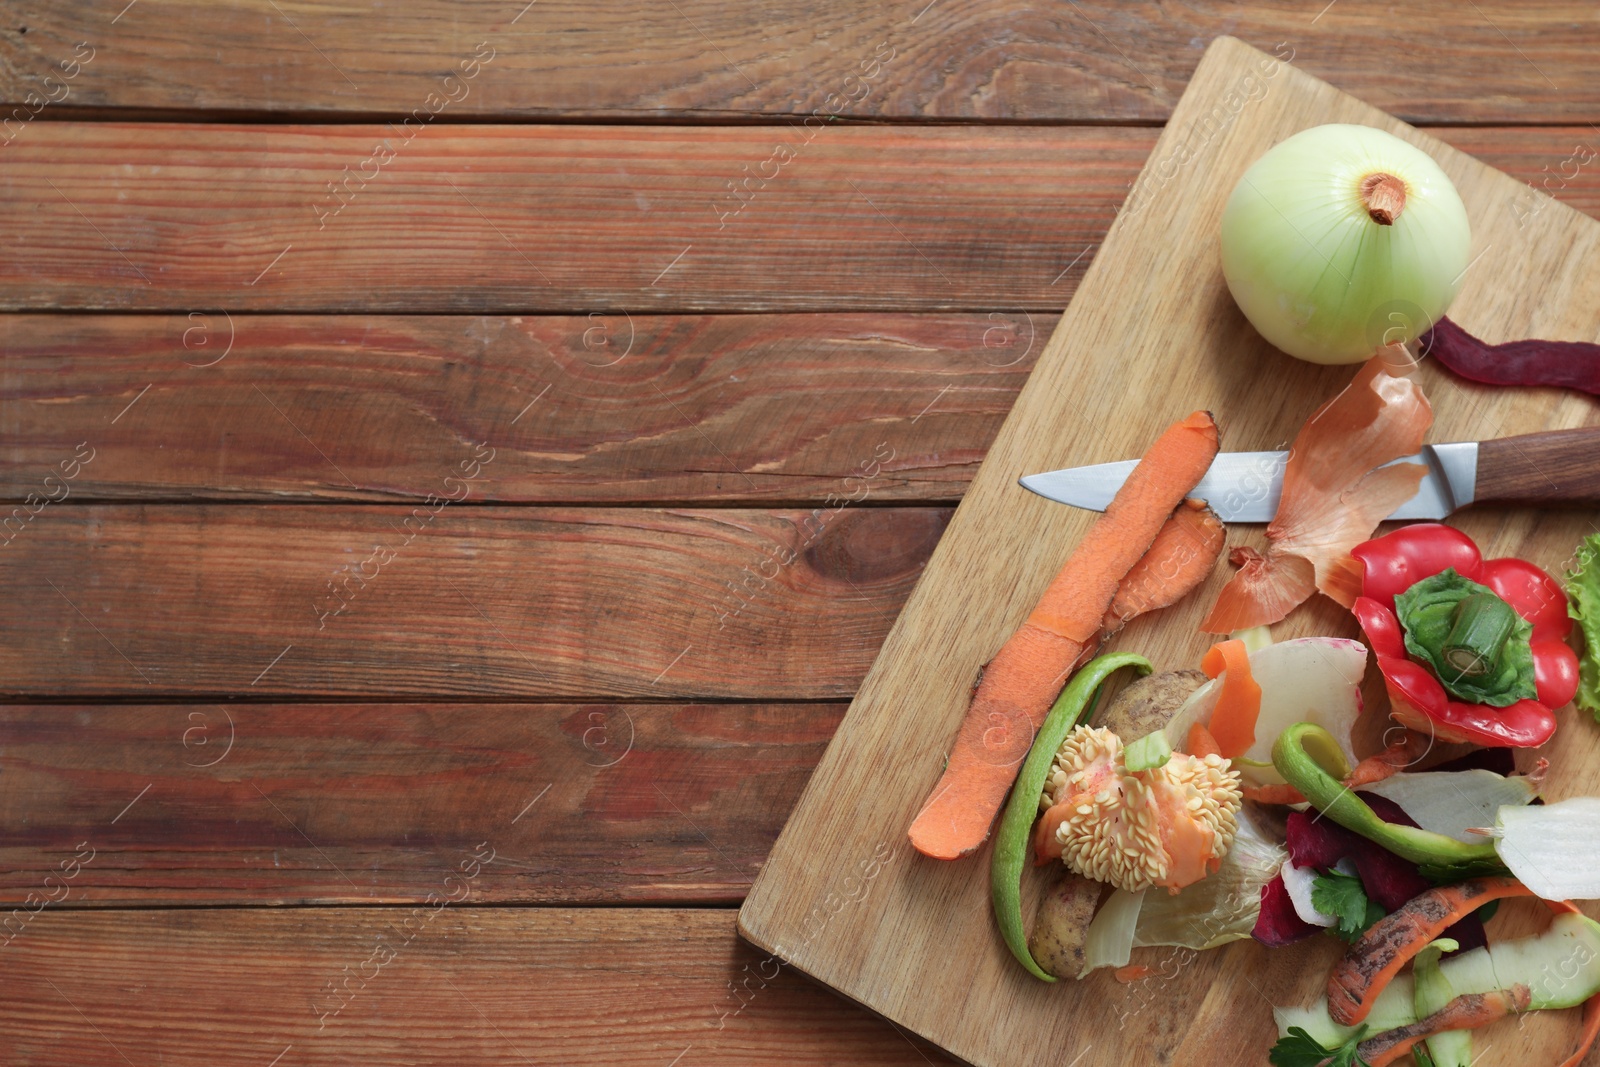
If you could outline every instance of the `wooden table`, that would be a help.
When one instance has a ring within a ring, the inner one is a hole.
[[[0,895],[0,1063],[37,1064],[907,1064],[951,1061],[738,942],[733,913],[1203,49],[1220,32],[1256,43],[1595,215],[1600,19],[1583,3],[1420,4],[1400,26],[1385,4],[931,3],[807,8],[687,0],[609,9],[560,2],[19,1],[0,4],[0,235],[0,473],[10,517],[0,522]]]

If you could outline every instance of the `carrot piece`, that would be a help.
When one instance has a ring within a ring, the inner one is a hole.
[[[1514,896],[1533,896],[1532,892],[1520,882],[1510,877],[1483,877],[1424,891],[1373,925],[1336,964],[1328,981],[1327,992],[1330,1018],[1343,1025],[1355,1025],[1364,1020],[1381,991],[1415,954],[1443,933],[1446,928],[1489,901]]]
[[[1303,794],[1293,786],[1285,784],[1270,784],[1266,785],[1243,787],[1241,791],[1244,798],[1263,804],[1282,805],[1293,805],[1307,802]]]
[[[1152,966],[1141,964],[1131,964],[1116,969],[1113,973],[1115,980],[1122,984],[1129,984],[1146,979],[1157,973]]]
[[[1134,566],[1119,585],[1116,595],[1101,624],[1103,639],[1113,636],[1135,617],[1176,603],[1205,580],[1213,570],[1225,544],[1227,529],[1202,500],[1186,499],[1166,521],[1145,554]]]
[[[1221,755],[1220,748],[1215,738],[1203,723],[1195,722],[1191,726],[1186,739],[1185,749],[1188,754],[1201,758],[1213,754]]]
[[[1053,860],[1059,860],[1063,854],[1064,848],[1056,838],[1056,832],[1059,827],[1071,814],[1075,806],[1083,801],[1082,797],[1074,796],[1052,806],[1043,813],[1037,825],[1034,836],[1035,866],[1042,866]]]
[[[931,858],[954,859],[976,850],[985,840],[1035,733],[1076,662],[1100,634],[1100,624],[1122,580],[1148,549],[1169,516],[1205,474],[1218,450],[1218,431],[1211,415],[1201,410],[1168,428],[1139,462],[1104,513],[1092,525],[1025,622],[987,665],[955,740],[944,772],[908,831],[913,847]]]
[[[1208,727],[1218,746],[1220,755],[1229,759],[1246,753],[1255,742],[1255,729],[1261,706],[1261,688],[1251,675],[1247,648],[1242,640],[1234,639],[1214,645],[1202,658],[1201,669],[1212,678],[1222,677],[1222,687]]]
[[[1585,1001],[1582,1027],[1579,1046],[1569,1058],[1561,1063],[1558,1067],[1579,1067],[1600,1035],[1600,993]],[[1547,901],[1543,901],[1551,911],[1558,915],[1564,913],[1581,913],[1581,909],[1570,901]]]
[[[1406,730],[1404,739],[1375,754],[1360,761],[1343,780],[1343,784],[1353,789],[1357,789],[1387,779],[1417,760],[1420,754],[1416,753],[1412,738],[1418,736]]]
[[[1585,1001],[1583,1020],[1583,1026],[1580,1036],[1580,1043],[1573,1055],[1563,1062],[1559,1067],[1579,1067],[1600,1034],[1600,993]]]
[[[1474,1029],[1528,1009],[1531,1002],[1531,988],[1519,982],[1507,989],[1485,993],[1465,994],[1455,997],[1439,1010],[1416,1022],[1382,1032],[1360,1042],[1357,1047],[1358,1056],[1370,1067],[1388,1067],[1410,1052],[1417,1043],[1435,1034],[1447,1031]]]

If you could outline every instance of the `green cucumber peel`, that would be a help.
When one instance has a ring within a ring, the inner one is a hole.
[[[1170,760],[1173,750],[1163,730],[1157,730],[1124,746],[1124,768],[1131,773],[1163,766]]]
[[[1413,958],[1414,1006],[1418,1019],[1425,1018],[1446,1006],[1457,994],[1450,981],[1440,970],[1440,957],[1442,952],[1459,950],[1459,943],[1452,939],[1441,938],[1432,942]],[[1425,1040],[1426,1053],[1435,1067],[1472,1067],[1472,1034],[1470,1030],[1453,1030],[1434,1034]]]
[[[1336,741],[1325,729],[1312,723],[1301,722],[1284,729],[1273,746],[1273,763],[1278,772],[1317,809],[1341,825],[1377,843],[1405,859],[1440,871],[1481,865],[1496,873],[1507,873],[1491,841],[1468,843],[1431,831],[1385,822],[1352,790],[1324,766],[1340,752]],[[1335,766],[1344,762],[1340,755]]]
[[[1125,667],[1134,667],[1142,677],[1154,671],[1150,661],[1135,653],[1124,652],[1098,656],[1073,676],[1046,716],[1021,767],[999,825],[991,860],[991,893],[994,912],[1005,943],[1024,968],[1042,981],[1053,982],[1058,979],[1041,968],[1029,952],[1021,908],[1020,887],[1033,825],[1039,814],[1039,801],[1055,755],[1063,740],[1088,712],[1098,698],[1100,687],[1112,674]]]

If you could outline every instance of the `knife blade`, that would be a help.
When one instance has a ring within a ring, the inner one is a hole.
[[[1271,521],[1277,509],[1288,451],[1220,453],[1190,496],[1207,501],[1213,511],[1225,522],[1263,523]],[[1479,442],[1458,442],[1424,446],[1419,453],[1393,461],[1419,463],[1428,468],[1416,495],[1391,514],[1390,519],[1440,519],[1474,502],[1478,470]],[[1138,461],[1126,460],[1025,475],[1018,480],[1022,486],[1050,500],[1089,510],[1104,511]]]

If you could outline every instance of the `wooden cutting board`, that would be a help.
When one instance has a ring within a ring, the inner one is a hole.
[[[1168,423],[1199,407],[1215,412],[1227,450],[1284,448],[1310,412],[1348,380],[1356,368],[1322,368],[1292,360],[1261,341],[1233,304],[1219,269],[1218,228],[1223,204],[1243,170],[1271,146],[1300,129],[1328,122],[1364,123],[1391,131],[1430,152],[1456,184],[1471,218],[1475,256],[1450,315],[1482,338],[1600,339],[1600,224],[1294,68],[1288,45],[1275,58],[1225,36],[1213,42],[862,687],[740,912],[740,931],[758,947],[972,1064],[1016,1067],[1263,1063],[1276,1035],[1269,1004],[1306,1003],[1320,992],[1337,950],[1329,938],[1269,952],[1249,940],[1200,954],[1174,949],[1136,949],[1133,960],[1157,969],[1152,978],[1121,985],[1103,971],[1082,982],[1041,983],[1014,963],[997,934],[988,905],[989,849],[953,864],[929,860],[911,850],[904,832],[937,778],[979,668],[1018,626],[1094,516],[1038,498],[1016,485],[1020,474],[1137,456]],[[1594,402],[1567,392],[1474,387],[1428,364],[1419,373],[1437,413],[1432,441],[1475,439],[1600,422]],[[1491,555],[1514,554],[1560,569],[1593,524],[1591,513],[1482,510],[1453,518]],[[1221,564],[1206,586],[1178,606],[1135,622],[1114,645],[1144,653],[1161,669],[1195,666],[1209,642],[1196,626],[1231,569]],[[1570,1052],[1577,1011],[1499,1023],[1478,1037],[1481,1066],[1558,1062]],[[1548,797],[1600,791],[1600,726],[1570,709],[1549,746]],[[1319,597],[1274,629],[1278,638],[1315,634],[1358,635],[1349,614]],[[1382,689],[1369,668],[1367,733],[1374,742],[1385,718]],[[1521,933],[1541,920],[1510,907],[1490,930]],[[1263,546],[1262,526],[1230,529],[1230,542]],[[1030,917],[1043,878],[1029,871],[1023,907]]]

